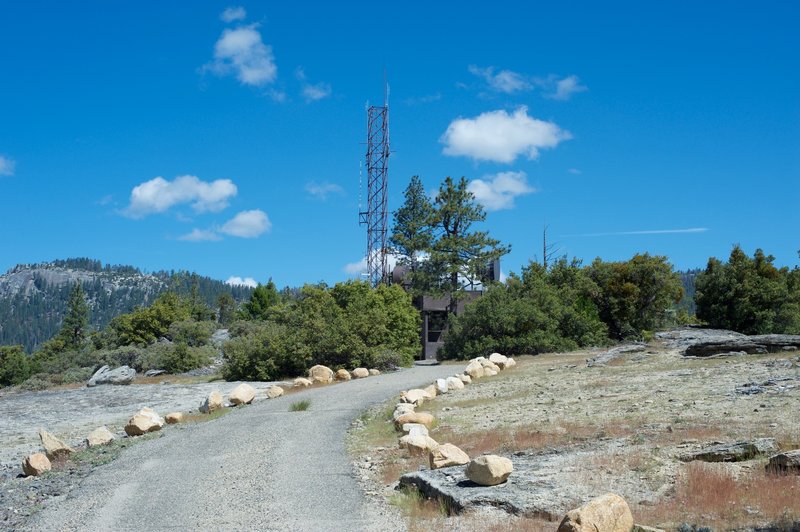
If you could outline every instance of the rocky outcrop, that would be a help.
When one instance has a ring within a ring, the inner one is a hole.
[[[252,403],[256,394],[256,390],[250,385],[246,383],[242,383],[233,390],[229,395],[229,402],[233,405],[237,406]]]
[[[173,412],[169,413],[165,416],[165,420],[167,424],[177,424],[183,422],[185,418],[184,412]]]
[[[75,450],[50,433],[43,429],[39,429],[39,437],[47,458],[51,460],[63,459],[67,458],[71,454],[75,452]]]
[[[309,369],[309,379],[313,382],[318,382],[324,384],[328,384],[333,382],[334,376],[334,372],[329,368],[325,366],[321,365],[316,365]]]
[[[800,474],[800,449],[777,454],[770,457],[767,467],[768,471],[774,471],[778,472]]]
[[[268,399],[275,399],[284,395],[284,389],[279,386],[271,386],[266,392]]]
[[[795,350],[800,348],[800,335],[769,334],[763,335],[733,337],[725,339],[713,339],[696,342],[685,349],[684,356],[705,357],[729,353],[762,354],[780,352],[786,350]]]
[[[722,443],[704,447],[696,451],[687,453],[681,456],[680,460],[686,462],[696,460],[707,462],[736,462],[749,460],[778,451],[778,447],[774,438],[760,438],[750,441],[743,441],[731,443]]]
[[[124,385],[130,384],[134,379],[136,375],[136,370],[125,365],[111,370],[109,366],[104,365],[93,374],[86,384],[89,387],[105,384]]]
[[[448,467],[464,465],[470,462],[469,456],[462,450],[453,444],[445,443],[430,451],[429,454],[429,463],[432,470]]]
[[[166,421],[150,408],[143,408],[129,420],[124,429],[127,435],[132,436],[138,436],[161,430]]]
[[[505,482],[513,471],[513,463],[507,458],[494,455],[485,455],[473,459],[466,468],[465,473],[468,479],[476,484],[483,486],[494,486]]]
[[[110,444],[115,438],[114,434],[106,427],[104,426],[94,430],[87,436],[86,441],[87,447],[95,447]]]
[[[352,377],[357,379],[360,378],[365,378],[369,376],[370,376],[369,370],[365,368],[356,368],[351,373]]]
[[[800,349],[800,335],[788,335],[774,334],[749,336],[734,331],[688,327],[684,327],[663,332],[656,333],[656,338],[663,341],[669,348],[681,350],[685,356],[702,357],[730,354],[761,354],[795,350]]]
[[[626,501],[618,495],[610,493],[592,500],[579,508],[572,510],[566,514],[559,527],[557,532],[631,532],[634,525],[632,514]]]
[[[218,391],[214,390],[209,395],[200,406],[199,410],[203,413],[209,414],[213,412],[221,409],[224,407],[223,398],[222,394]]]
[[[337,370],[335,375],[335,379],[341,381],[349,381],[351,380],[351,376],[349,372],[347,370],[343,369],[338,369],[340,370]]]
[[[33,453],[24,459],[22,465],[23,473],[27,476],[39,476],[46,472],[51,470],[52,466],[50,461],[46,455],[42,453]]]

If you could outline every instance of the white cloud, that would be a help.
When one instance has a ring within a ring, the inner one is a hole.
[[[232,6],[225,9],[220,15],[221,20],[227,23],[244,20],[246,17],[246,11],[243,7],[239,6]]]
[[[442,153],[452,156],[465,156],[477,160],[511,163],[519,156],[524,155],[531,159],[537,158],[541,148],[553,148],[563,141],[572,138],[569,132],[561,129],[557,124],[530,117],[527,112],[527,107],[521,106],[511,114],[503,110],[487,112],[473,118],[459,118],[451,122],[439,141],[445,145]]]
[[[230,276],[224,283],[233,286],[244,286],[248,287],[253,288],[257,287],[258,283],[254,278],[250,277],[243,278],[238,276]]]
[[[332,92],[331,86],[326,83],[319,83],[315,84],[307,84],[302,87],[302,95],[307,102],[314,102],[329,97]]]
[[[343,271],[349,275],[354,276],[366,276],[367,272],[367,264],[366,257],[363,257],[360,261],[349,263],[343,267]],[[394,269],[397,264],[398,257],[390,253],[387,258],[387,265],[390,272]]]
[[[327,182],[319,183],[313,181],[306,183],[305,188],[306,192],[315,197],[325,201],[330,194],[344,195],[344,189],[339,185]]]
[[[494,67],[481,68],[471,64],[468,68],[470,73],[482,78],[486,81],[490,88],[496,91],[510,94],[516,92],[530,90],[533,86],[529,80],[522,74],[508,70],[504,70],[494,73]]]
[[[322,82],[314,84],[307,83],[307,77],[303,67],[299,66],[295,70],[295,76],[302,84],[301,94],[307,103],[317,101],[329,97],[332,93],[332,89],[329,84]]]
[[[203,230],[195,228],[191,232],[186,234],[179,237],[179,240],[195,242],[206,241],[219,241],[222,237],[212,230]]]
[[[525,172],[516,172],[510,171],[499,173],[470,181],[468,185],[468,190],[473,193],[477,201],[483,205],[489,211],[494,211],[514,208],[514,199],[519,196],[533,193],[537,190],[528,184]]]
[[[271,47],[263,43],[257,24],[231,29],[225,29],[215,45],[214,61],[204,67],[221,76],[233,74],[242,84],[261,87],[273,82],[277,76],[277,69]]]
[[[234,217],[219,228],[219,232],[232,236],[244,238],[253,238],[257,237],[271,229],[271,223],[266,213],[257,209],[255,210],[243,211],[238,213]]]
[[[122,213],[133,218],[141,218],[149,214],[165,212],[173,206],[188,203],[197,212],[219,212],[228,206],[229,199],[237,195],[237,187],[230,179],[221,179],[210,182],[205,182],[193,175],[184,175],[169,181],[160,176],[136,186],[132,189],[130,197],[130,204]]]
[[[0,176],[13,176],[15,171],[16,162],[12,159],[6,156],[0,155]]]
[[[576,75],[571,75],[559,80],[555,80],[550,92],[545,94],[545,97],[557,100],[567,100],[574,94],[587,91],[587,87],[581,84],[579,79]]]

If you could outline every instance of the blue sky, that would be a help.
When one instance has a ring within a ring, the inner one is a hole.
[[[709,256],[726,257],[735,242],[750,252],[761,246],[783,265],[798,265],[800,214],[800,4],[793,2],[567,2],[524,5],[502,2],[304,3],[178,3],[40,2],[0,2],[0,268],[72,256],[86,256],[148,269],[188,269],[223,280],[233,276],[287,285],[347,279],[364,253],[366,236],[359,224],[359,163],[364,159],[365,103],[382,101],[384,70],[391,88],[390,210],[397,209],[410,176],[418,173],[431,191],[447,176],[465,176],[489,212],[485,228],[514,249],[503,261],[503,271],[515,271],[540,253],[543,224],[562,253],[585,259],[623,260],[640,251],[667,255],[678,268],[704,266]]]

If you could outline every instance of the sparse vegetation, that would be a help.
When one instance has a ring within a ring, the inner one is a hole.
[[[296,401],[291,403],[289,409],[292,412],[305,411],[309,409],[311,405],[311,400],[302,400]]]

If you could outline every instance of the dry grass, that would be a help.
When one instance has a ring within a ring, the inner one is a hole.
[[[390,503],[399,508],[408,520],[408,531],[427,531],[432,529],[431,525],[433,521],[443,517],[449,515],[450,511],[446,504],[440,501],[425,498],[419,491],[413,488],[404,488],[390,498]]]
[[[681,521],[696,522],[717,529],[726,529],[748,526],[758,523],[782,524],[800,518],[800,477],[767,473],[761,468],[744,472],[737,477],[727,464],[710,464],[699,462],[692,462],[682,467],[676,479],[674,497],[651,507],[643,507],[636,511],[635,521],[662,526],[676,526],[675,520],[679,515]]]
[[[186,414],[184,418],[183,423],[197,423],[209,421],[222,417],[226,415],[234,410],[234,408],[221,408],[223,409],[216,410],[208,414],[200,412]]]
[[[601,426],[563,422],[545,431],[539,426],[520,426],[508,428],[467,432],[458,432],[449,427],[440,427],[431,434],[437,441],[452,443],[471,455],[475,455],[487,452],[503,452],[508,453],[525,450],[537,450],[571,445],[603,437],[619,438],[629,436],[635,433],[631,427],[620,421],[614,421]]]

